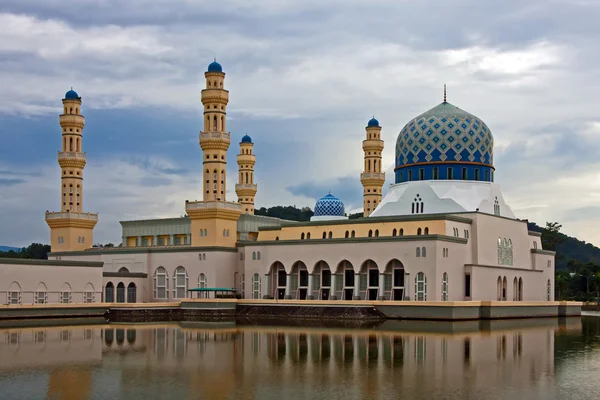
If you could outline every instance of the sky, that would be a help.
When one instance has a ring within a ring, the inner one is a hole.
[[[2,0],[0,8],[0,245],[25,246],[32,242],[50,242],[43,212],[60,210],[60,170],[56,158],[61,142],[58,120],[65,92],[73,87],[83,99],[82,112],[87,120],[82,139],[88,162],[84,172],[83,210],[100,214],[93,241],[121,243],[120,221],[184,215],[184,200],[202,199],[202,156],[197,137],[202,127],[201,91],[207,66],[216,57],[223,67],[230,96],[227,119],[233,142],[228,152],[227,200],[235,201],[237,143],[246,132],[255,141],[257,194],[256,207],[280,205],[313,206],[316,200],[330,191],[343,200],[349,213],[362,209],[362,190],[359,177],[363,164],[361,147],[367,121],[374,115],[383,127],[386,186],[393,183],[394,151],[397,134],[410,119],[442,102],[443,84],[448,85],[448,101],[484,120],[495,136],[495,178],[516,215],[542,225],[547,221],[560,221],[565,233],[600,246],[600,174],[599,55],[597,48],[600,37],[600,0],[460,0],[448,1],[368,0],[127,0]]]

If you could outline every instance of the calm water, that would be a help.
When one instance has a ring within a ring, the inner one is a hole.
[[[221,323],[123,324],[28,328],[14,327],[0,328],[0,398],[5,399],[243,399],[471,399],[475,400],[502,399],[598,399],[600,395],[600,317],[565,319],[451,323],[429,322],[388,322],[367,328],[254,325],[241,322]]]

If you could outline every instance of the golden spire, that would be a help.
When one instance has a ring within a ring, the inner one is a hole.
[[[447,101],[446,85],[445,83],[444,85],[443,101],[445,104]]]

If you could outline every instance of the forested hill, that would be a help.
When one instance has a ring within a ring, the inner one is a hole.
[[[564,270],[568,268],[569,260],[577,264],[587,264],[600,265],[600,249],[592,244],[566,235],[559,232],[554,233],[557,237],[556,246],[555,250],[557,254],[556,265],[556,270]],[[528,222],[528,229],[532,231],[541,232],[543,236],[546,234],[546,230],[532,222]]]

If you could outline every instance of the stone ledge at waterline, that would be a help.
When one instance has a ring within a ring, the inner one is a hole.
[[[52,304],[26,305],[0,305],[0,319],[76,318],[105,316],[112,322],[170,321],[190,321],[208,319],[231,319],[236,317],[247,318],[355,320],[372,320],[401,319],[457,321],[465,320],[581,316],[581,302],[527,302],[471,301],[449,302],[385,301],[260,300],[236,299],[185,299],[179,302],[159,303],[130,303]]]

